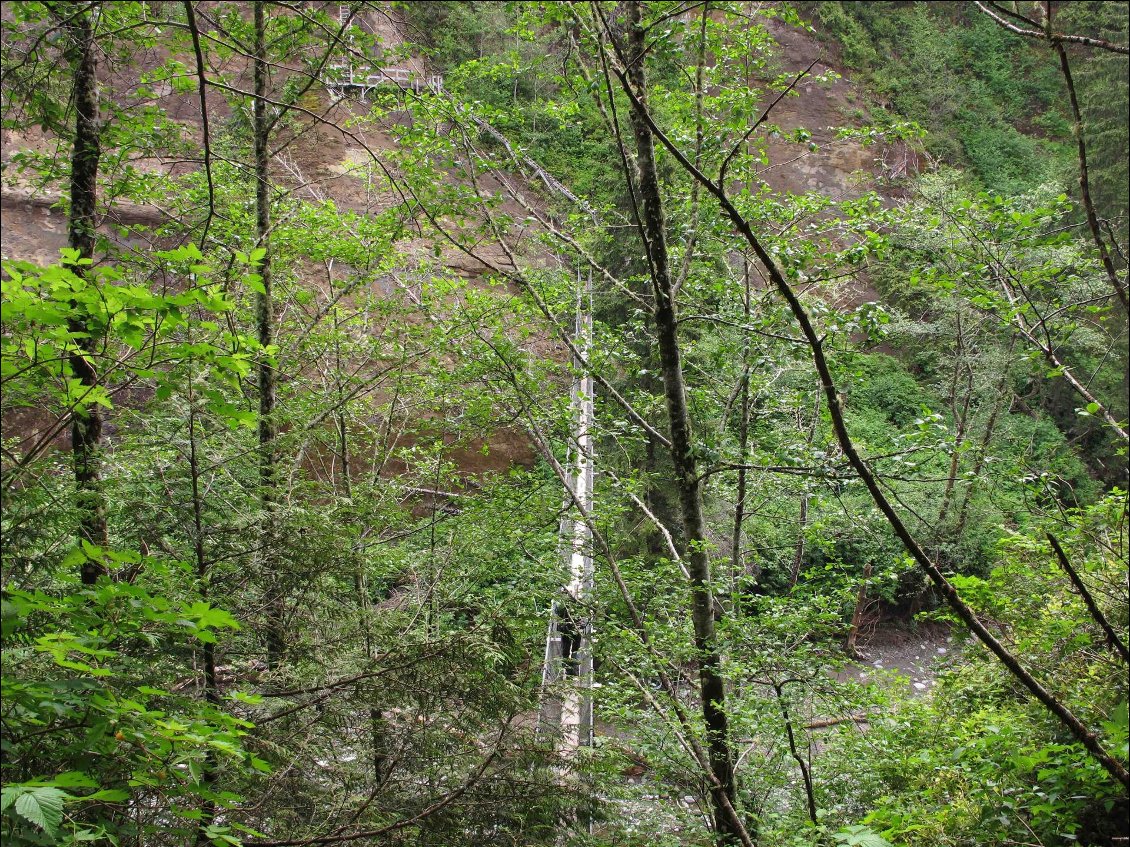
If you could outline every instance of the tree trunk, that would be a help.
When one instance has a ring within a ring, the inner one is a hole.
[[[1000,413],[1011,404],[1010,373],[1006,363],[1002,368],[1001,377],[992,396],[992,408],[978,445],[969,484],[964,490],[953,536],[960,538],[965,527],[972,498],[976,490],[981,472],[988,457],[988,450]],[[1016,343],[1015,336],[1010,339],[1007,356],[1010,359]]]
[[[256,234],[258,247],[265,251],[257,270],[261,278],[262,291],[256,295],[257,334],[260,347],[257,375],[259,402],[259,417],[258,421],[260,506],[262,511],[260,537],[262,575],[265,582],[267,662],[269,668],[276,668],[285,652],[284,603],[277,553],[277,474],[275,405],[276,393],[275,364],[266,349],[274,340],[274,315],[272,291],[270,234],[269,159],[268,139],[270,127],[266,104],[268,70],[266,53],[265,10],[263,0],[256,0],[254,7],[254,52],[253,145],[256,197]]]
[[[82,261],[93,259],[95,240],[95,210],[100,153],[100,129],[95,47],[91,11],[84,11],[69,22],[74,80],[75,132],[72,152],[70,186],[70,213],[68,223],[68,243]],[[101,443],[102,417],[97,405],[92,404],[73,410],[71,429],[72,454],[79,516],[78,540],[102,548],[109,546],[104,494],[101,489],[99,447]],[[69,356],[70,368],[85,390],[97,386],[98,376],[92,360],[97,340],[90,335],[88,322],[77,314],[68,321],[68,329],[78,336],[78,349]],[[90,585],[107,572],[103,562],[87,559],[81,566],[80,576],[83,584]],[[87,266],[75,264],[70,268],[78,277],[87,278]]]
[[[1072,128],[1076,142],[1079,171],[1079,183],[1087,224],[1109,282],[1124,312],[1130,312],[1130,302],[1125,285],[1120,278],[1101,232],[1098,215],[1091,195],[1088,163],[1083,121],[1067,52],[1063,42],[1053,37],[1051,30],[1051,7],[1049,3],[1047,21],[1049,39],[1057,55],[1067,90],[1073,119]]]
[[[188,423],[189,455],[193,524],[193,548],[197,574],[198,589],[201,599],[207,601],[209,594],[209,564],[206,558],[204,543],[203,501],[200,486],[200,466],[197,448],[197,433],[196,396],[193,383],[194,375],[190,373],[188,379],[189,418]],[[219,707],[220,699],[217,681],[215,645],[211,642],[203,642],[202,649],[203,688],[206,702],[215,707]],[[215,801],[209,796],[202,799],[200,811],[201,815],[195,843],[199,847],[210,844],[212,839],[207,835],[207,831],[215,822],[217,807]],[[208,751],[202,773],[203,786],[209,791],[214,791],[216,778],[216,760],[213,751]]]
[[[699,686],[710,767],[716,783],[712,788],[715,827],[721,844],[739,841],[740,822],[732,819],[736,805],[734,758],[730,745],[720,654],[715,636],[712,587],[703,513],[701,484],[695,456],[678,340],[676,310],[666,237],[666,225],[656,165],[653,136],[642,112],[648,107],[644,55],[646,34],[641,22],[641,3],[627,3],[629,25],[628,78],[638,97],[638,108],[631,110],[641,200],[640,223],[650,266],[655,304],[653,314],[659,348],[669,426],[674,475],[682,517],[688,570],[691,578],[694,641],[699,660]]]
[[[936,524],[939,531],[943,531],[953,499],[960,463],[961,452],[966,440],[969,413],[972,397],[973,372],[971,368],[967,368],[967,381],[965,394],[960,411],[957,410],[955,392],[951,392],[950,405],[955,421],[956,432],[940,508]],[[955,385],[958,377],[957,371],[966,366],[959,364],[955,371]]]
[[[871,576],[873,568],[872,563],[868,562],[864,568],[861,582],[858,589],[856,602],[847,638],[845,644],[845,651],[852,659],[859,660],[863,658],[858,649],[857,642],[859,634],[863,621],[863,616],[867,601],[867,583]]]
[[[739,405],[740,411],[738,436],[739,444],[739,461],[731,549],[730,581],[729,590],[735,598],[739,595],[737,584],[740,575],[744,575],[744,558],[742,554],[742,529],[745,517],[745,504],[748,486],[746,465],[749,446],[750,382],[750,335],[746,333],[743,345]],[[747,257],[744,262],[743,316],[745,324],[749,325],[751,308],[750,265]]]
[[[783,692],[784,683],[773,682],[773,686],[779,708],[786,731],[786,737],[791,756],[796,761],[801,772],[805,793],[807,810],[810,820],[814,827],[820,826],[810,765],[806,758],[800,754],[796,741],[796,736],[793,724]]]
[[[343,368],[340,345],[341,326],[336,305],[333,312],[334,321],[335,386],[337,395],[336,421],[338,432],[338,448],[342,494],[352,504],[352,481],[350,463],[348,420],[349,402],[342,379]],[[354,587],[358,613],[358,621],[363,639],[366,666],[373,661],[374,653],[373,636],[369,618],[371,606],[364,562],[356,545],[352,550],[354,558]],[[386,769],[386,759],[384,749],[383,714],[376,706],[370,705],[369,710],[371,741],[371,758],[374,786],[380,785]]]
[[[809,493],[806,489],[801,496],[799,512],[798,533],[790,575],[790,588],[794,588],[797,584],[804,560],[805,548],[805,536],[807,528]]]

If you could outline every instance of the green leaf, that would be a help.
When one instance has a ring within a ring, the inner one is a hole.
[[[128,800],[130,796],[128,791],[121,789],[104,789],[77,799],[85,801],[92,800],[99,800],[107,802],[124,802]]]
[[[51,836],[56,834],[62,819],[64,801],[70,797],[61,790],[50,787],[34,787],[23,791],[15,800],[15,809],[16,813]]]
[[[857,825],[848,827],[833,835],[833,839],[839,844],[848,847],[893,847],[890,843],[868,826]]]
[[[73,842],[96,842],[105,839],[109,837],[104,828],[100,827],[96,829],[85,828],[68,834]]]
[[[266,290],[260,275],[256,274],[247,274],[244,278],[245,284],[256,293],[265,294]]]
[[[239,624],[230,613],[225,610],[213,607],[205,602],[196,602],[186,610],[186,615],[195,618],[196,626],[202,629],[209,628],[224,628],[239,629]]]
[[[71,788],[81,787],[84,788],[90,788],[97,787],[98,783],[95,779],[87,774],[80,771],[71,771],[62,773],[52,779],[43,781],[54,787]]]
[[[269,763],[262,759],[251,755],[249,761],[252,767],[257,771],[263,773],[271,773],[271,767]]]

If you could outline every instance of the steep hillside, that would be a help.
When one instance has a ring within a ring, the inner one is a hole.
[[[3,4],[3,312],[0,321],[1,835],[12,845],[547,847],[1002,847],[1124,844],[1127,840],[1130,625],[1125,192],[1117,185],[1120,104],[1129,49],[1118,5],[678,2],[77,2]]]

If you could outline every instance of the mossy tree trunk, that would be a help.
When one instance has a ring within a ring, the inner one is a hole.
[[[736,805],[735,763],[730,743],[721,655],[715,633],[714,602],[702,499],[702,483],[697,464],[680,352],[674,285],[667,242],[665,213],[656,163],[654,138],[643,113],[647,108],[647,83],[645,69],[646,32],[643,25],[641,3],[628,3],[627,77],[638,98],[638,108],[631,109],[630,118],[635,143],[640,203],[640,224],[648,259],[654,298],[653,317],[657,336],[669,427],[675,482],[683,525],[687,567],[691,581],[694,640],[699,669],[699,688],[712,780],[711,793],[715,810],[714,821],[720,844],[740,841],[740,824],[733,818]]]
[[[86,264],[73,264],[70,270],[86,279],[95,248],[97,186],[101,148],[96,49],[93,10],[85,10],[71,17],[67,25],[71,36],[70,59],[73,69],[73,94],[75,125],[71,162],[68,244]],[[103,421],[97,405],[83,403],[73,410],[71,425],[72,454],[79,516],[78,540],[102,548],[108,545],[106,506],[101,484],[99,453]],[[97,386],[99,378],[93,359],[97,352],[97,341],[89,320],[79,314],[76,305],[76,314],[70,319],[68,329],[77,337],[77,348],[69,356],[70,369],[85,393]],[[81,566],[80,576],[83,584],[91,585],[107,571],[101,561],[86,558]]]

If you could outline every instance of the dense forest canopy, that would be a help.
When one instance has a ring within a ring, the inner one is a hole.
[[[10,845],[855,845],[859,846],[1128,844],[1128,313],[1128,4],[1123,2],[253,2],[59,2],[3,4],[2,604],[1,833]]]

